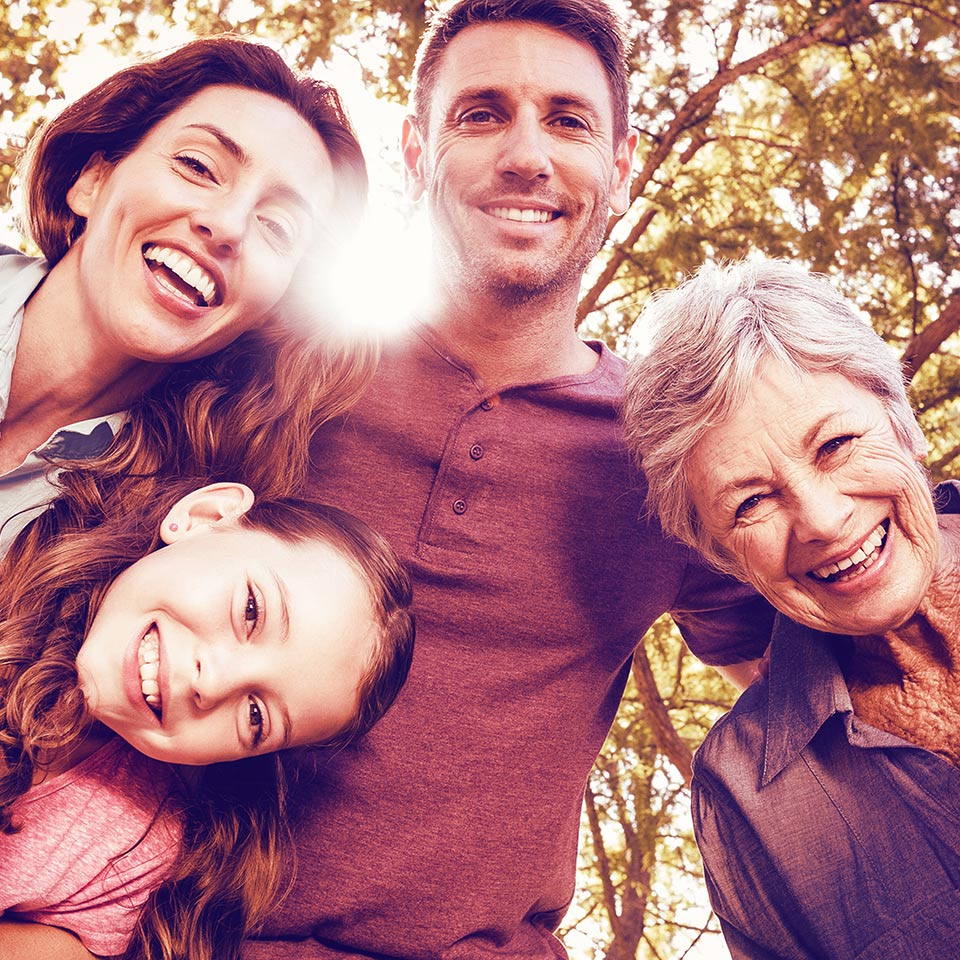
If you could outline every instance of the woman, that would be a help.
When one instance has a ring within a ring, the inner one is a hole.
[[[129,949],[129,956],[232,957],[245,931],[273,905],[287,849],[283,783],[270,752],[308,745],[343,748],[365,732],[390,705],[407,676],[413,639],[409,581],[387,544],[355,518],[335,508],[297,499],[260,500],[242,483],[215,483],[194,490],[191,480],[165,482],[148,501],[128,500],[123,511],[94,522],[77,493],[96,478],[66,473],[70,488],[18,538],[0,568],[0,912],[66,928],[97,954],[123,954],[148,894],[157,890]],[[174,765],[199,767],[181,784]]]
[[[153,389],[178,402],[189,384],[210,380],[243,386],[237,405],[208,444],[227,444],[223,451],[207,450],[210,461],[243,457],[245,444],[270,444],[293,482],[302,475],[309,410],[321,418],[350,404],[369,377],[373,354],[366,346],[335,339],[333,325],[324,322],[322,303],[297,302],[303,280],[314,280],[324,256],[366,196],[364,158],[334,89],[320,82],[295,75],[270,48],[234,38],[197,40],[156,61],[130,66],[103,82],[47,124],[29,147],[24,177],[28,224],[45,262],[14,255],[0,256],[0,518],[5,546],[31,514],[21,512],[49,498],[46,476],[49,461],[102,455],[128,408]],[[247,424],[243,430],[230,427],[230,417]],[[257,477],[243,477],[262,493]],[[128,454],[115,448],[118,465]]]
[[[678,289],[655,299],[641,320],[655,329],[651,349],[632,369],[625,412],[626,432],[649,480],[649,503],[669,533],[702,551],[716,566],[754,585],[781,613],[769,653],[769,677],[752,685],[709,735],[694,759],[694,823],[712,901],[734,958],[939,958],[955,955],[960,924],[960,494],[957,484],[945,484],[932,495],[921,464],[926,447],[907,400],[899,364],[889,348],[825,280],[782,261],[705,268]]]

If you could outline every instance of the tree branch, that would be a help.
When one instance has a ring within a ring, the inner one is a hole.
[[[635,651],[632,664],[632,674],[638,689],[645,717],[658,748],[676,768],[688,785],[692,777],[692,751],[677,732],[672,723],[659,691],[645,650],[641,643]]]
[[[909,339],[904,350],[902,361],[904,372],[908,380],[912,380],[920,366],[933,354],[948,337],[960,330],[960,294],[955,294],[947,303],[939,317],[924,327],[920,332]]]

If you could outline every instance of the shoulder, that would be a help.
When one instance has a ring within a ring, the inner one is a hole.
[[[758,680],[746,689],[728,713],[718,720],[695,753],[693,767],[695,778],[699,778],[699,786],[721,787],[728,779],[742,785],[747,779],[757,785],[760,779],[767,718],[767,680]]]
[[[22,304],[46,275],[50,267],[44,259],[31,257],[13,248],[0,244],[0,301],[7,302],[12,298]]]

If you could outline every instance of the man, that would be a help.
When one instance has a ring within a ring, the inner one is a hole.
[[[713,576],[643,519],[643,486],[622,447],[617,417],[625,365],[609,351],[575,336],[575,314],[581,276],[601,244],[609,212],[625,212],[636,134],[628,129],[624,54],[615,19],[601,0],[464,0],[434,22],[421,48],[415,77],[414,114],[403,126],[403,156],[412,194],[426,201],[435,235],[436,305],[421,327],[387,351],[375,381],[355,412],[324,429],[315,444],[314,494],[351,508],[381,530],[406,559],[415,581],[418,638],[411,679],[394,708],[359,748],[331,757],[305,796],[297,885],[246,955],[252,958],[553,958],[565,955],[553,933],[574,891],[580,808],[585,781],[619,704],[633,649],[655,617],[672,609],[694,650],[706,661],[725,665],[758,656],[766,644],[770,619],[743,590]]]

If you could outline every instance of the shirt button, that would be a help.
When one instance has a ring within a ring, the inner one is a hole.
[[[469,453],[470,457],[474,460],[478,460],[482,458],[484,454],[483,447],[479,444],[475,444],[470,447]]]
[[[466,512],[467,508],[467,504],[465,500],[461,499],[456,499],[453,503],[453,510],[456,514],[461,515]]]
[[[493,408],[493,403],[491,399],[486,399],[481,402],[480,406],[484,411],[488,411]]]

